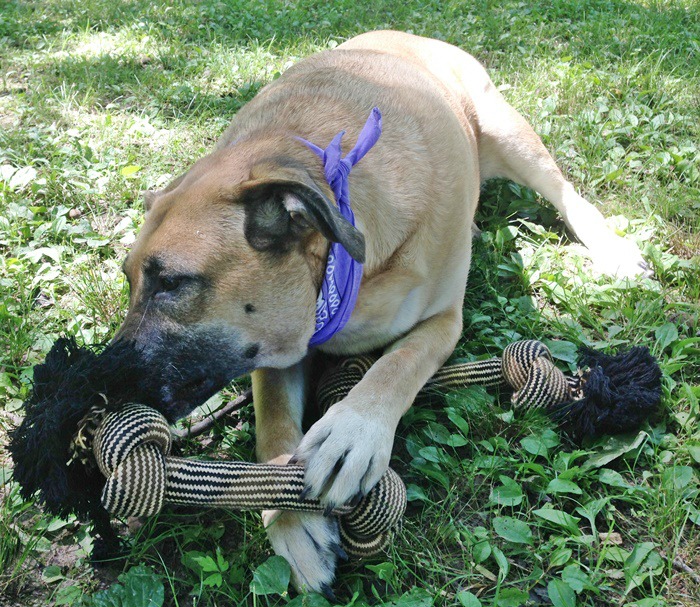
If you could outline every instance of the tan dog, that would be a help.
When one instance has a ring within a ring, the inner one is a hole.
[[[185,415],[236,376],[252,371],[259,460],[286,463],[292,455],[305,464],[308,492],[329,504],[341,504],[370,489],[389,464],[396,426],[423,384],[448,358],[461,334],[463,297],[470,263],[471,228],[482,181],[501,175],[537,190],[554,205],[597,262],[607,263],[607,271],[628,277],[646,268],[637,248],[606,229],[602,215],[573,190],[526,121],[506,103],[475,58],[448,44],[397,32],[373,32],[301,62],[265,88],[239,112],[213,152],[162,191],[147,195],[147,220],[124,266],[131,285],[131,306],[119,336],[137,341],[146,364],[165,369],[158,405],[171,419]],[[303,436],[301,423],[316,299],[324,271],[330,240],[337,241],[366,265],[357,305],[346,328],[318,349],[324,353],[349,354],[384,348],[384,354],[344,401],[335,405]],[[328,590],[340,550],[335,519],[314,514],[266,512],[264,518],[274,550],[290,561],[296,585],[301,589]],[[357,230],[340,216],[318,159],[296,136],[324,146],[343,128],[349,150],[374,105],[383,113],[383,135],[350,175],[351,201],[357,220]]]

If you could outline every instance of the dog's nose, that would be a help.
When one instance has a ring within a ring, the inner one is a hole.
[[[188,403],[179,398],[170,386],[162,386],[160,390],[159,401],[155,406],[167,419],[171,423],[188,415],[194,407],[190,407]]]

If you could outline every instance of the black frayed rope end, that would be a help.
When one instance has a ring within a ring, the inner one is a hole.
[[[661,400],[661,381],[662,373],[658,363],[647,348],[638,346],[614,355],[605,354],[583,346],[579,352],[579,367],[587,370],[582,373],[580,389],[581,397],[571,402],[549,408],[549,413],[571,437],[578,441],[587,438],[593,438],[605,435],[625,433],[636,429],[657,410]]]
[[[101,503],[101,495],[104,479],[96,468],[85,464],[72,456],[71,445],[80,422],[92,408],[114,409],[127,400],[135,385],[140,384],[140,371],[133,346],[128,344],[112,344],[101,350],[78,346],[73,338],[61,338],[54,343],[44,362],[34,367],[33,389],[25,404],[25,416],[19,427],[11,431],[8,448],[14,462],[13,478],[20,486],[20,493],[25,500],[36,496],[48,512],[64,518],[74,513],[79,519],[92,521],[98,538],[99,551],[105,558],[121,551],[120,542]],[[109,394],[112,398],[107,402],[104,394]]]

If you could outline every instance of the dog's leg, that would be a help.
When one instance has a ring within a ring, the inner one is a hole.
[[[479,155],[482,179],[493,177],[505,177],[536,190],[552,203],[561,214],[566,224],[589,250],[596,269],[602,273],[623,277],[630,277],[649,274],[648,267],[635,244],[618,236],[606,226],[604,217],[594,206],[578,194],[572,184],[566,180],[538,136],[522,116],[506,102],[499,92],[493,88],[482,96],[474,99],[480,128]]]
[[[412,404],[419,390],[444,362],[453,350],[460,335],[462,324],[461,298],[449,310],[429,318],[418,324],[405,336],[392,345],[342,401],[332,406],[328,411],[307,433],[296,451],[295,458],[306,465],[305,479],[309,496],[320,497],[327,506],[340,505],[367,493],[376,483],[389,465],[396,427],[401,417]]]
[[[294,584],[299,591],[316,591],[328,594],[334,577],[336,557],[343,554],[339,542],[339,534],[335,517],[326,517],[318,513],[281,512],[277,509],[262,512],[262,517],[271,544],[276,553],[284,557],[291,566]],[[261,369],[252,373],[254,405],[256,418],[256,449],[258,461],[279,464],[286,464],[302,438],[302,421],[305,398],[305,379],[304,362],[288,369]]]

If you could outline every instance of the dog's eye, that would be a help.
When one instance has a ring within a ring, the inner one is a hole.
[[[173,276],[160,276],[159,283],[157,293],[167,293],[172,292],[178,289],[181,285],[183,281],[183,277]]]
[[[160,274],[154,279],[153,296],[160,300],[168,301],[182,298],[192,296],[200,292],[206,283],[205,278],[198,274]]]

